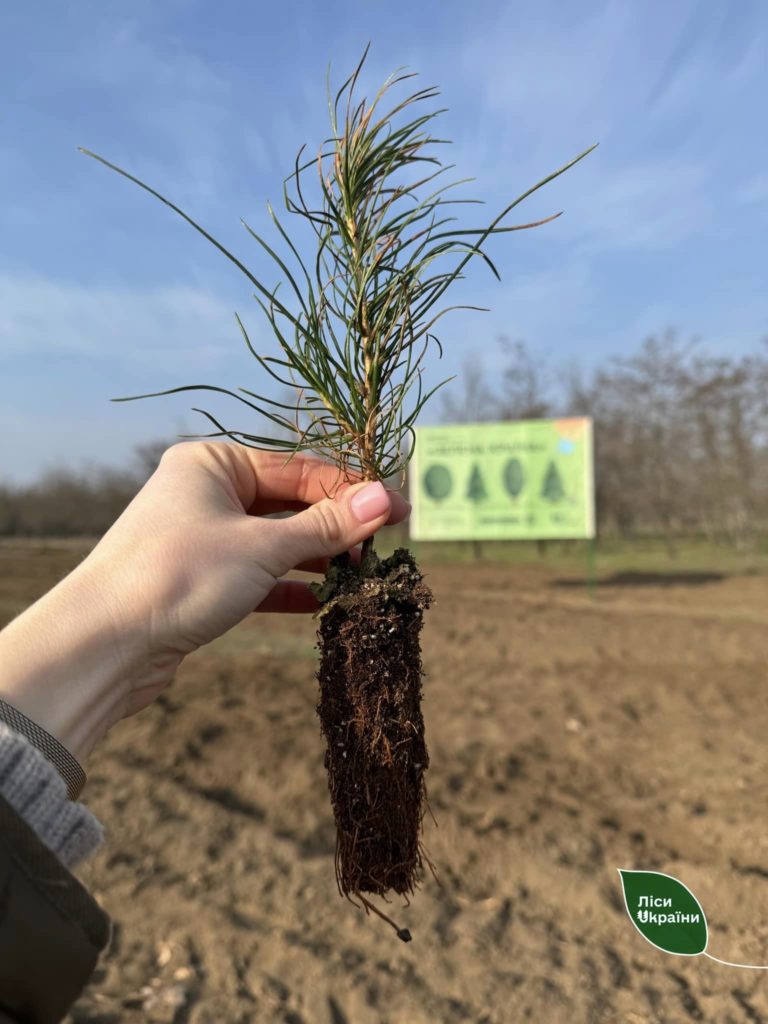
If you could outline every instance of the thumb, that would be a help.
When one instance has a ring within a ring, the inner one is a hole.
[[[275,527],[273,556],[281,570],[274,575],[281,575],[301,562],[321,557],[336,555],[348,550],[372,535],[391,518],[394,511],[400,512],[399,505],[407,506],[403,500],[387,491],[381,482],[362,482],[347,488],[335,498],[326,498],[287,519],[271,521]],[[393,510],[393,496],[399,508]],[[399,513],[398,521],[405,516]]]

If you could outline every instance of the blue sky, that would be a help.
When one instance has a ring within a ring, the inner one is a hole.
[[[372,41],[362,89],[369,97],[393,69],[405,64],[441,90],[443,159],[456,164],[453,176],[477,178],[462,194],[486,200],[475,218],[485,223],[528,186],[596,141],[599,149],[520,208],[525,220],[564,210],[561,219],[535,231],[496,237],[488,246],[503,281],[476,265],[451,299],[491,307],[490,313],[455,313],[443,320],[444,359],[429,376],[459,374],[467,359],[482,358],[490,373],[500,366],[499,332],[524,340],[553,364],[590,366],[672,326],[716,352],[743,352],[768,333],[768,139],[764,104],[768,93],[768,7],[760,0],[718,5],[707,0],[477,2],[380,0],[264,3],[193,0],[71,0],[0,7],[0,431],[0,480],[31,481],[46,467],[127,464],[137,442],[214,429],[192,406],[202,404],[234,430],[258,426],[236,400],[195,393],[116,404],[110,398],[196,383],[259,389],[263,375],[239,336],[232,312],[241,312],[256,343],[269,350],[273,342],[246,280],[188,226],[133,185],[76,152],[83,145],[132,171],[179,203],[270,284],[278,279],[240,225],[240,217],[271,238],[266,200],[280,207],[283,179],[302,143],[315,150],[328,133],[324,75],[330,60],[333,82],[340,83]]]

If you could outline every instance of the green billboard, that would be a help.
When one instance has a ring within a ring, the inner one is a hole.
[[[411,537],[415,540],[486,540],[593,538],[594,534],[594,498],[592,420],[585,418],[417,427],[414,453],[409,475],[409,496],[413,506],[410,522]]]

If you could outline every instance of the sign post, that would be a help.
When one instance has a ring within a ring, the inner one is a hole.
[[[594,539],[595,529],[592,420],[587,417],[444,426],[417,427],[414,455],[411,466],[409,496],[413,506],[410,522],[412,540],[493,540]]]

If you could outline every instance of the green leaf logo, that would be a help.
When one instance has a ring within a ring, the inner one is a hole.
[[[668,953],[685,956],[694,956],[704,953],[708,939],[707,923],[703,909],[688,888],[681,882],[670,875],[651,871],[632,871],[619,869],[626,909],[631,921],[646,940],[656,947]]]

